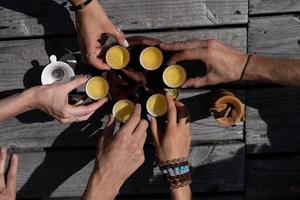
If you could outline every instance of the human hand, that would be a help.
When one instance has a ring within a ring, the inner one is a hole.
[[[189,149],[191,141],[191,136],[189,128],[190,125],[188,109],[184,105],[184,104],[178,101],[173,99],[170,95],[166,94],[167,101],[168,105],[168,122],[166,128],[165,133],[163,133],[159,130],[157,122],[155,118],[151,117],[150,121],[150,125],[152,134],[154,140],[156,152],[159,160],[161,162],[186,157],[188,156]]]
[[[144,161],[144,154],[143,147],[147,136],[146,132],[148,125],[147,121],[140,119],[141,111],[141,105],[136,105],[133,113],[129,120],[114,134],[116,122],[112,116],[111,116],[98,142],[98,146],[94,169],[82,199],[84,200],[105,199],[114,199],[123,183]]]
[[[101,99],[91,104],[87,105],[70,105],[68,102],[68,94],[73,90],[79,87],[87,82],[88,78],[87,76],[77,76],[75,79],[67,83],[62,84],[58,84],[39,86],[33,88],[27,91],[33,93],[31,94],[33,101],[31,107],[34,108],[39,109],[47,113],[53,117],[60,122],[65,123],[69,123],[83,121],[87,120],[95,111],[105,103],[109,100],[106,98]]]
[[[98,56],[101,56],[102,46],[105,42],[108,37],[107,35],[114,37],[118,42],[121,46],[127,47],[129,46],[127,41],[123,32],[112,23],[107,16],[105,12],[101,6],[97,1],[93,1],[83,9],[76,12],[76,22],[78,39],[80,47],[83,60],[88,63],[99,69],[104,70],[108,70],[111,68]]]
[[[208,85],[212,85],[229,82],[236,81],[240,79],[244,66],[247,60],[247,55],[240,51],[234,48],[228,46],[216,39],[212,39],[208,40],[192,40],[184,42],[170,43],[161,44],[160,47],[165,50],[170,51],[178,51],[172,56],[168,62],[168,64],[174,64],[180,61],[189,60],[201,60],[206,64],[207,68],[207,72],[206,76],[202,77],[198,77],[187,80],[183,87],[196,87],[196,88]]]
[[[16,179],[18,163],[18,156],[14,154],[11,159],[10,162],[9,169],[5,182],[5,175],[4,177],[5,171],[5,163],[7,156],[7,151],[5,148],[1,148],[0,155],[0,200],[15,200],[16,198]]]
[[[114,134],[115,127],[116,123],[113,117],[110,117],[109,121],[100,139],[100,143],[98,147],[98,153],[96,158],[95,169],[100,171],[103,169],[110,172],[112,178],[117,182],[124,182],[144,161],[144,154],[143,147],[147,136],[146,131],[148,126],[148,122],[140,118],[141,112],[141,106],[137,104],[132,115],[128,121],[122,126],[116,134]]]

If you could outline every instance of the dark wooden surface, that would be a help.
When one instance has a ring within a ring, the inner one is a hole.
[[[258,84],[252,85],[233,84],[206,89],[196,90],[192,89],[181,91],[180,97],[192,111],[192,122],[191,126],[193,142],[191,153],[194,168],[192,189],[197,199],[213,200],[246,199],[254,200],[267,199],[300,199],[300,194],[292,191],[291,186],[300,185],[299,147],[300,137],[300,89]],[[110,1],[101,1],[112,21],[120,26],[122,30],[130,31],[129,36],[141,35],[155,37],[165,41],[175,41],[196,38],[204,39],[216,38],[245,52],[255,53],[271,56],[293,58],[300,58],[300,5],[298,0],[221,0],[217,1],[201,0],[175,1],[171,0],[159,1],[138,0]],[[20,154],[20,163],[17,186],[19,199],[29,198],[60,200],[76,200],[80,198],[91,170],[95,152],[95,143],[107,119],[105,115],[111,111],[111,105],[109,104],[97,111],[88,122],[66,125],[59,124],[48,116],[38,111],[29,112],[0,124],[0,146],[6,146]],[[65,0],[34,0],[30,1],[14,0],[0,0],[0,99],[18,89],[27,88],[40,83],[40,74],[43,68],[49,61],[49,56],[54,54],[63,59],[68,53],[67,49],[74,52],[79,51],[75,37],[74,14],[69,11]],[[153,168],[154,156],[153,148],[150,137],[145,147],[146,163],[123,185],[119,199],[167,199],[168,195],[162,184],[161,176],[157,168]],[[233,91],[246,105],[246,122],[234,127],[222,127],[207,113],[213,90],[225,87]],[[79,61],[81,56],[75,56],[79,63],[76,69],[76,74],[85,73],[95,69],[87,67]]]

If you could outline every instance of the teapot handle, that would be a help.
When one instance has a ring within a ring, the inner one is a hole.
[[[57,62],[57,57],[55,55],[51,55],[49,58],[51,63]]]

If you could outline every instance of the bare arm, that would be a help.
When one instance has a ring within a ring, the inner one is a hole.
[[[253,55],[249,62],[244,74],[243,79],[246,80],[256,80],[270,82],[288,86],[293,86],[300,87],[300,60],[296,59],[286,59],[270,58],[261,56]]]
[[[190,79],[185,83],[184,87],[200,87],[208,85],[214,85],[239,80],[247,60],[247,55],[235,48],[228,46],[216,39],[212,39],[208,40],[195,40],[166,44],[161,44],[161,48],[171,51],[177,51],[168,62],[171,64],[185,60],[201,60],[207,64],[207,75],[203,77],[198,77]],[[256,55],[253,55],[249,61],[244,74],[243,79],[248,80],[265,81],[290,86],[295,86],[300,87],[300,59],[287,59],[273,58]]]
[[[99,140],[98,145],[94,169],[91,175],[85,191],[82,200],[113,200],[118,193],[120,188],[127,178],[137,170],[144,161],[144,153],[143,149],[147,134],[146,132],[148,125],[147,121],[140,119],[141,111],[141,105],[136,105],[133,113],[129,120],[114,134],[116,123],[113,117],[111,116]]]
[[[110,68],[99,55],[101,55],[102,47],[104,44],[106,36],[107,35],[111,36],[117,40],[119,44],[125,47],[128,47],[128,42],[125,38],[124,33],[111,22],[107,15],[105,11],[97,0],[92,0],[87,6],[80,10],[76,11],[76,24],[79,46],[80,44],[81,55],[84,61],[90,64],[99,69],[104,70],[109,70]],[[71,4],[75,6],[85,2],[85,0],[70,0]]]
[[[8,119],[24,112],[31,110],[31,106],[33,102],[32,103],[33,97],[33,92],[31,88],[30,90],[17,94],[14,95],[1,100],[0,101],[0,122]]]
[[[21,113],[28,111],[32,109],[39,109],[47,113],[52,116],[60,122],[65,123],[69,123],[87,120],[97,109],[107,102],[107,98],[100,99],[98,101],[88,105],[70,105],[68,102],[68,94],[73,90],[77,88],[86,83],[89,77],[82,76],[78,76],[73,80],[63,84],[48,85],[42,86],[37,86],[29,89],[19,94],[0,100],[0,122],[4,121]]]
[[[150,123],[151,131],[153,138],[158,159],[160,163],[168,161],[172,161],[173,159],[184,158],[188,157],[191,140],[189,116],[189,113],[186,107],[181,102],[172,100],[172,97],[167,94],[166,97],[168,104],[168,122],[166,125],[166,129],[165,133],[162,133],[158,126],[156,118],[150,115]],[[189,184],[182,186],[174,187],[174,185],[170,184],[170,191],[172,200],[192,200],[192,195],[191,190]]]

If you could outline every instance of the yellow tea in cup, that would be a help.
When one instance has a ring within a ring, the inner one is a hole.
[[[130,55],[128,50],[125,48],[119,45],[115,45],[108,50],[106,54],[106,61],[109,66],[114,69],[121,69],[125,68],[128,64],[130,59]]]
[[[166,113],[168,109],[167,100],[165,96],[161,94],[153,94],[147,101],[146,106],[147,110],[151,115],[156,117],[161,116],[162,116]]]
[[[170,65],[164,70],[163,75],[163,80],[166,85],[172,88],[176,88],[182,86],[186,80],[186,76],[187,77],[185,69],[182,66],[178,65]]]
[[[147,47],[141,52],[140,57],[140,62],[143,67],[148,70],[155,70],[159,68],[162,65],[163,61],[163,55],[160,49],[156,47]]]
[[[112,111],[113,112],[113,116],[120,122],[124,123],[129,119],[132,114],[134,110],[134,103],[129,100],[125,99],[123,100],[121,100],[116,103],[115,104]]]
[[[106,97],[109,91],[109,85],[107,81],[104,78],[97,76],[92,78],[87,82],[86,87],[86,93],[90,98],[94,100],[98,100],[102,98]]]

